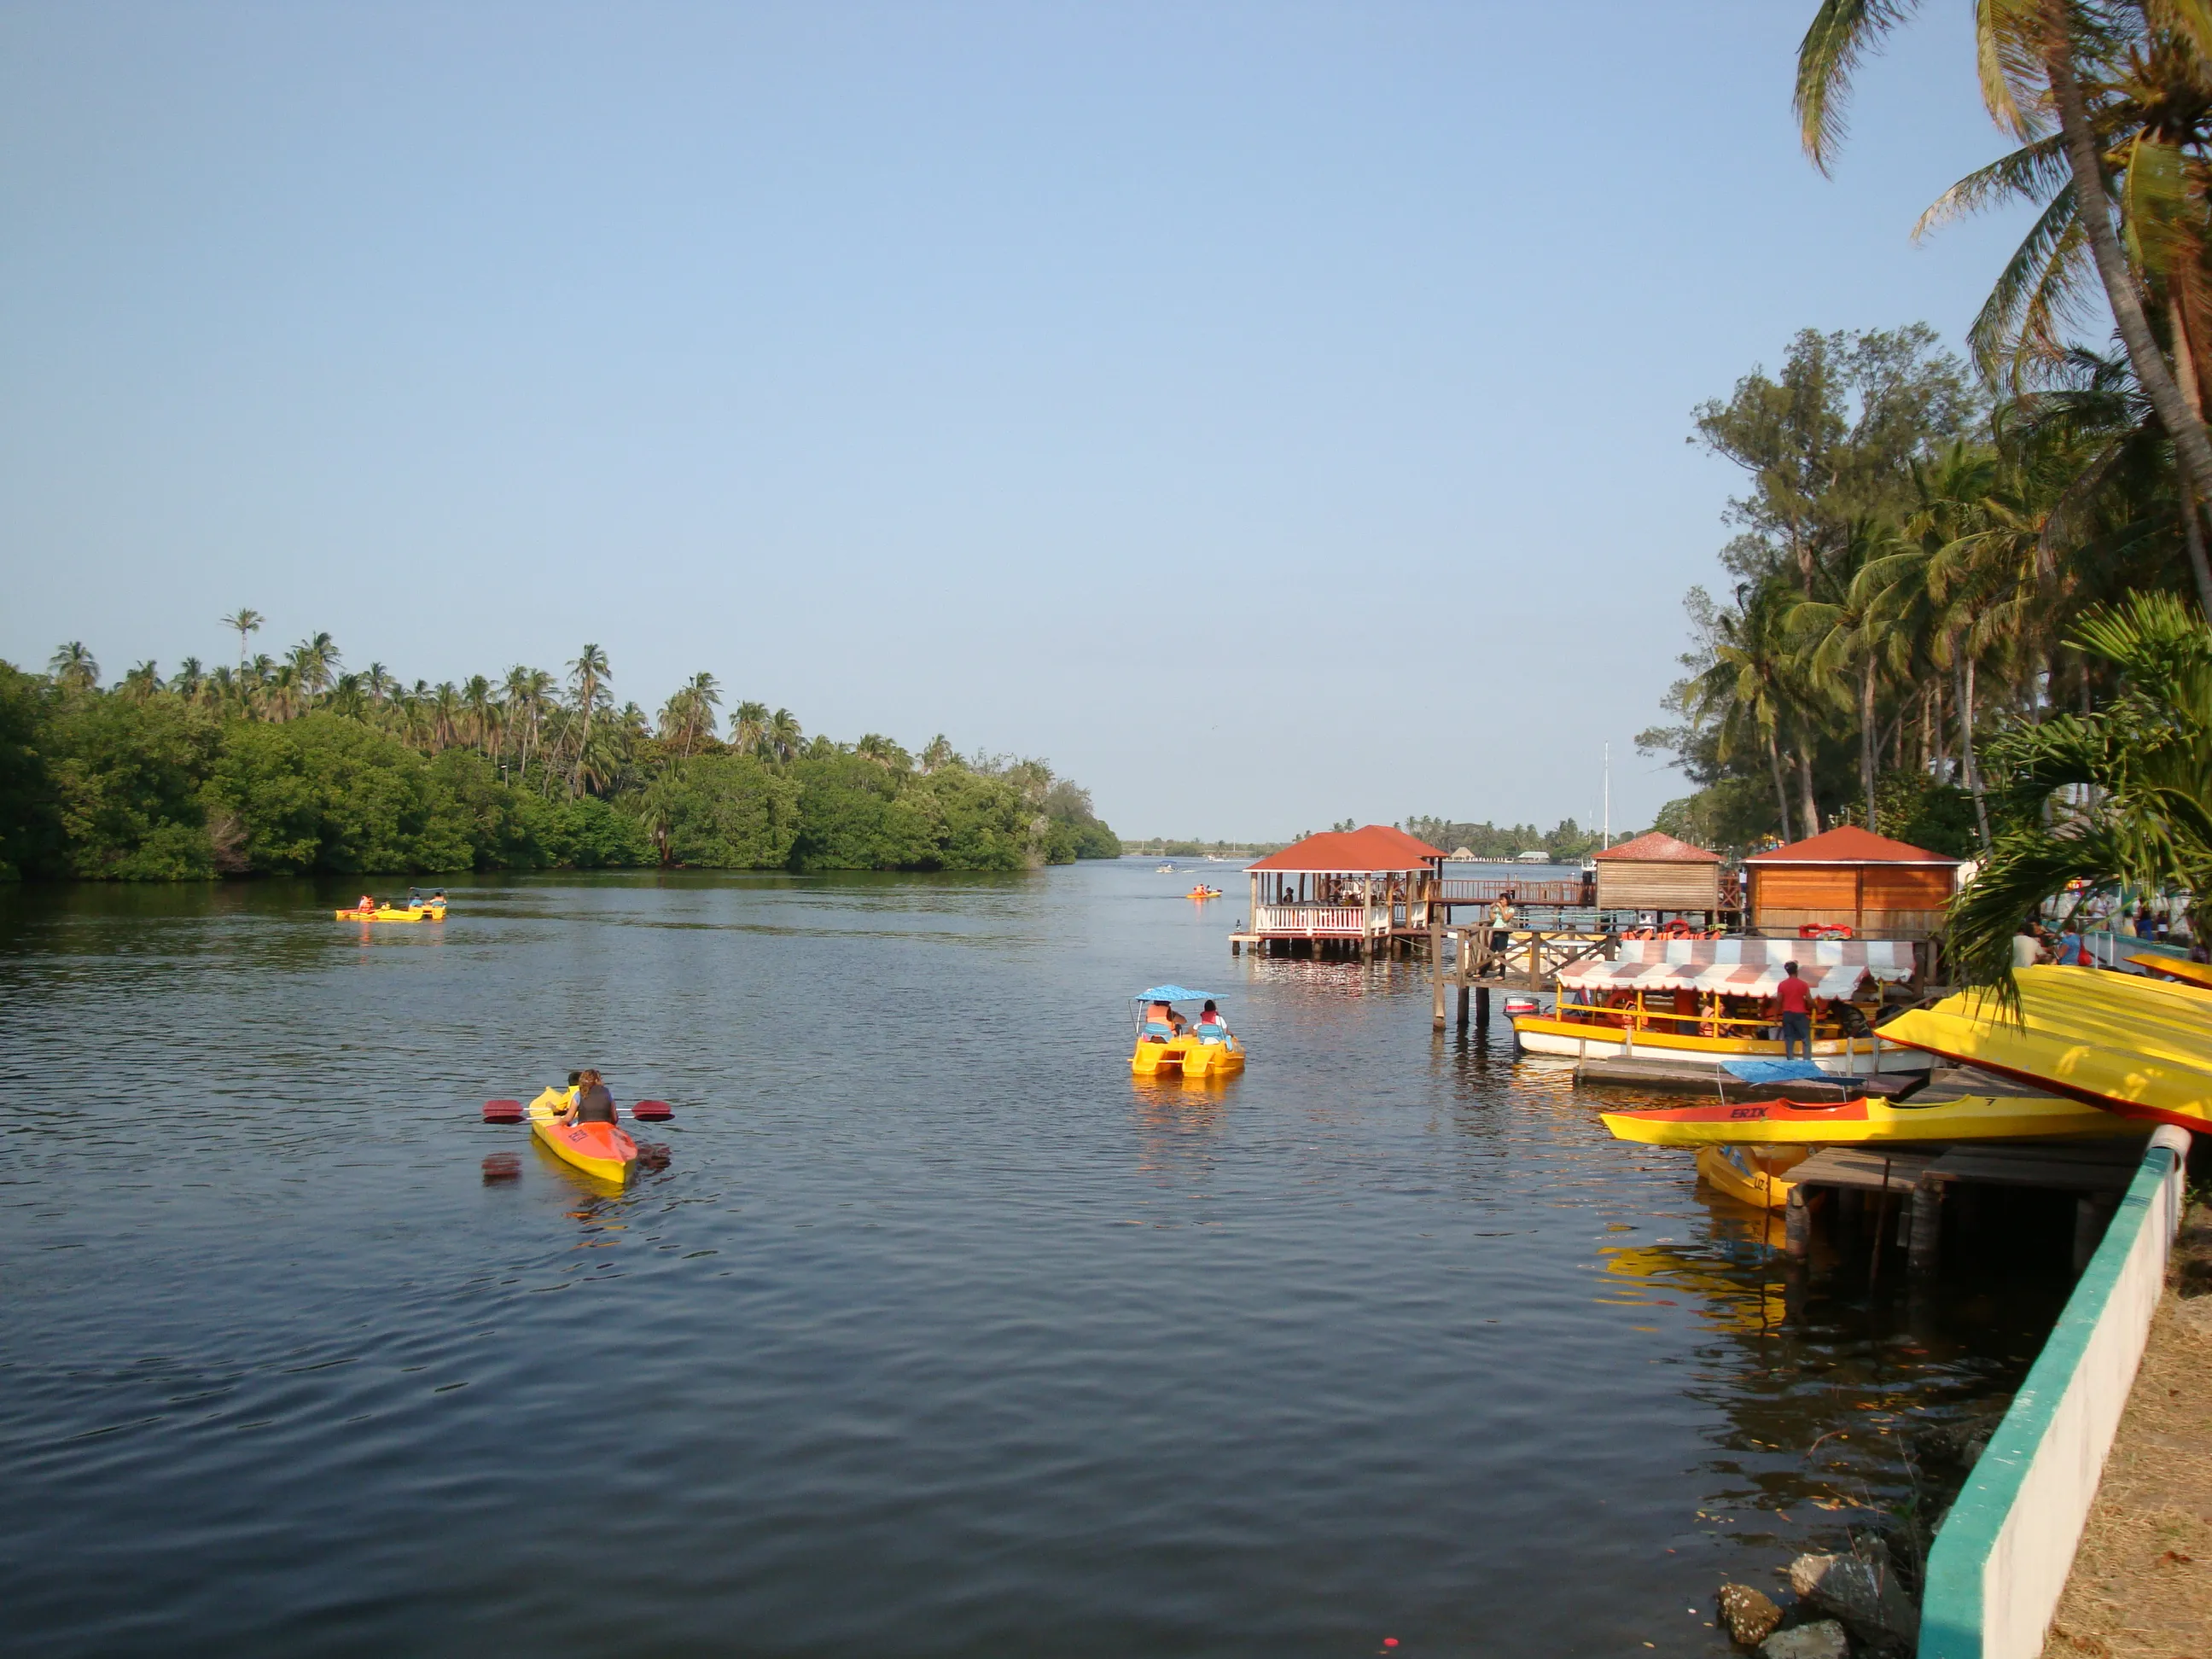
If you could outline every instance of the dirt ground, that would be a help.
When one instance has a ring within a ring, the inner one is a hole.
[[[2184,1218],[2168,1284],[2066,1589],[2044,1650],[2045,1659],[2212,1659],[2212,1212],[2200,1202]]]

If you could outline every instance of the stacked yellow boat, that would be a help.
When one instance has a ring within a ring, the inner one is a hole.
[[[1883,1027],[1884,1037],[2130,1116],[2172,1123],[2199,1132],[2212,1126],[2212,988],[2091,969],[2053,965],[2016,969],[2017,1018],[1991,990],[1971,990],[1899,1016]]]

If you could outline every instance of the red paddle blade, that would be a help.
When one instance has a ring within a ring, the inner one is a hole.
[[[520,1172],[520,1158],[513,1152],[488,1155],[481,1163],[482,1179],[488,1183],[519,1179]]]
[[[632,1110],[632,1116],[638,1121],[661,1121],[672,1119],[672,1109],[667,1103],[662,1101],[641,1100],[635,1103]]]
[[[483,1109],[483,1120],[487,1122],[500,1123],[514,1123],[520,1121],[523,1115],[523,1109],[520,1102],[512,1100],[491,1100],[486,1102]]]

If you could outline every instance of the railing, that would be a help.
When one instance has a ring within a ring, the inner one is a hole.
[[[1580,881],[1528,881],[1507,878],[1465,878],[1445,877],[1438,880],[1438,898],[1450,903],[1490,902],[1510,893],[1516,904],[1577,906],[1588,903],[1589,889]]]
[[[1255,912],[1254,928],[1259,933],[1331,934],[1359,937],[1387,927],[1390,913],[1379,907],[1371,911],[1361,906],[1261,905]]]
[[[2081,1536],[2160,1298],[2172,1237],[2180,1215],[2189,1133],[2165,1125],[2154,1132],[2135,1178],[2049,1337],[1939,1531],[1929,1551],[1917,1650],[1922,1659],[2032,1659],[2044,1651],[2050,1621],[2069,1578]]]

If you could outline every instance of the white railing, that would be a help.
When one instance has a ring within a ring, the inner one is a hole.
[[[1389,914],[1378,908],[1373,911],[1357,906],[1261,905],[1255,913],[1255,931],[1262,933],[1320,933],[1361,936],[1386,926]]]

